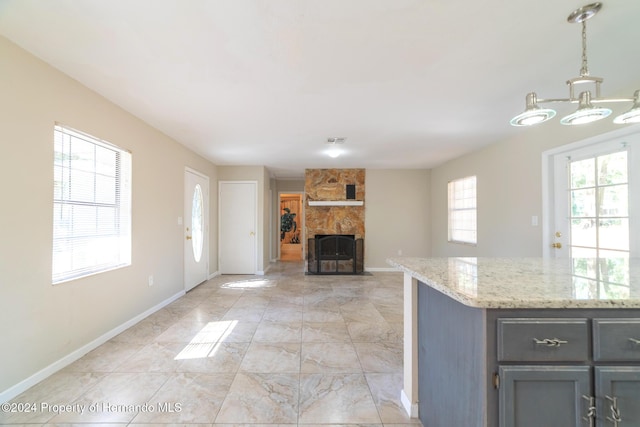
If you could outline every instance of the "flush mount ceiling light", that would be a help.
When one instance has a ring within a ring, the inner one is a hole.
[[[627,112],[616,117],[613,122],[617,124],[640,123],[640,90],[637,90],[632,98],[603,98],[600,94],[600,85],[604,78],[589,76],[587,55],[586,21],[597,14],[602,7],[602,2],[596,2],[577,9],[570,14],[566,20],[570,23],[582,23],[582,64],[579,77],[571,78],[566,82],[569,87],[569,98],[545,99],[538,99],[536,93],[532,92],[526,95],[526,108],[524,112],[514,117],[510,122],[512,126],[528,126],[544,122],[554,117],[557,113],[552,109],[538,107],[539,103],[565,102],[578,104],[577,111],[561,119],[561,125],[576,125],[593,122],[604,118],[610,115],[612,110],[608,108],[594,106],[593,104],[623,102],[633,102],[632,108]],[[595,98],[590,90],[582,91],[576,98],[575,93],[575,85],[591,84],[595,91]]]
[[[328,137],[326,143],[327,145],[331,145],[332,147],[325,152],[330,156],[330,157],[335,158],[339,157],[342,153],[342,149],[341,151],[337,146],[345,143],[346,139],[345,137]]]

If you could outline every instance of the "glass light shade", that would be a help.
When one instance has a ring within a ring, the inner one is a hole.
[[[535,109],[530,109],[518,115],[511,119],[510,124],[514,126],[528,126],[538,124],[553,118],[556,114],[555,110],[550,109],[534,108]]]
[[[594,107],[591,103],[591,93],[587,91],[580,93],[579,99],[579,107],[577,111],[562,118],[560,122],[564,125],[577,125],[589,123],[608,117],[612,111],[611,109],[599,107]]]
[[[635,123],[640,123],[640,90],[637,90],[634,94],[634,104],[630,110],[618,116],[614,119],[614,123],[618,124]]]
[[[560,122],[564,125],[576,125],[590,123],[607,117],[611,114],[612,110],[605,108],[600,108],[593,107],[589,108],[584,108],[580,109],[573,113],[562,118]]]
[[[514,117],[509,123],[513,126],[529,126],[544,122],[554,117],[556,113],[555,110],[549,109],[543,109],[537,106],[537,95],[533,92],[526,95],[526,108],[524,112]]]
[[[640,106],[630,109],[629,111],[618,116],[614,119],[614,123],[619,124],[636,123],[640,123]]]

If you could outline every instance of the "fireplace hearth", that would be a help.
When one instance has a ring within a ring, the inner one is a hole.
[[[354,235],[330,234],[332,235],[320,234],[316,234],[314,238],[308,239],[308,272],[311,274],[360,274],[364,272],[364,246],[362,238],[356,239]]]

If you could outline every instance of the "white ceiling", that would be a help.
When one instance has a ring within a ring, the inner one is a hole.
[[[508,120],[524,109],[525,93],[535,90],[541,98],[568,97],[565,81],[580,74],[580,25],[566,23],[567,14],[589,1],[561,0],[127,0],[0,0],[0,33],[17,44],[218,165],[266,165],[277,178],[301,177],[305,168],[346,167],[383,168],[429,168],[493,142],[507,139],[530,129],[510,127]],[[599,14],[587,23],[590,74],[604,77],[603,96],[631,96],[633,89],[640,87],[640,0],[607,0]],[[334,160],[324,154],[326,137],[347,137],[343,155]],[[560,126],[557,119],[540,126]],[[630,105],[615,106],[621,113]]]

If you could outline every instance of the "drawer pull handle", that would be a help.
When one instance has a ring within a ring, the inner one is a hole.
[[[557,338],[553,338],[551,339],[547,338],[540,340],[536,338],[533,338],[533,342],[534,341],[536,345],[545,345],[549,347],[560,347],[560,345],[569,343],[568,342],[568,341],[561,340]]]
[[[582,395],[582,398],[587,401],[587,413],[585,417],[582,417],[583,420],[588,421],[589,425],[589,427],[594,427],[595,423],[596,413],[596,409],[595,398],[591,396]]]
[[[633,344],[640,345],[640,339],[630,338],[629,337],[629,342],[630,340]]]
[[[612,422],[614,426],[614,427],[618,427],[618,423],[622,422],[621,414],[619,409],[617,405],[617,398],[615,397],[611,397],[605,394],[605,398],[609,401],[610,401],[610,416],[606,417],[606,419]]]

